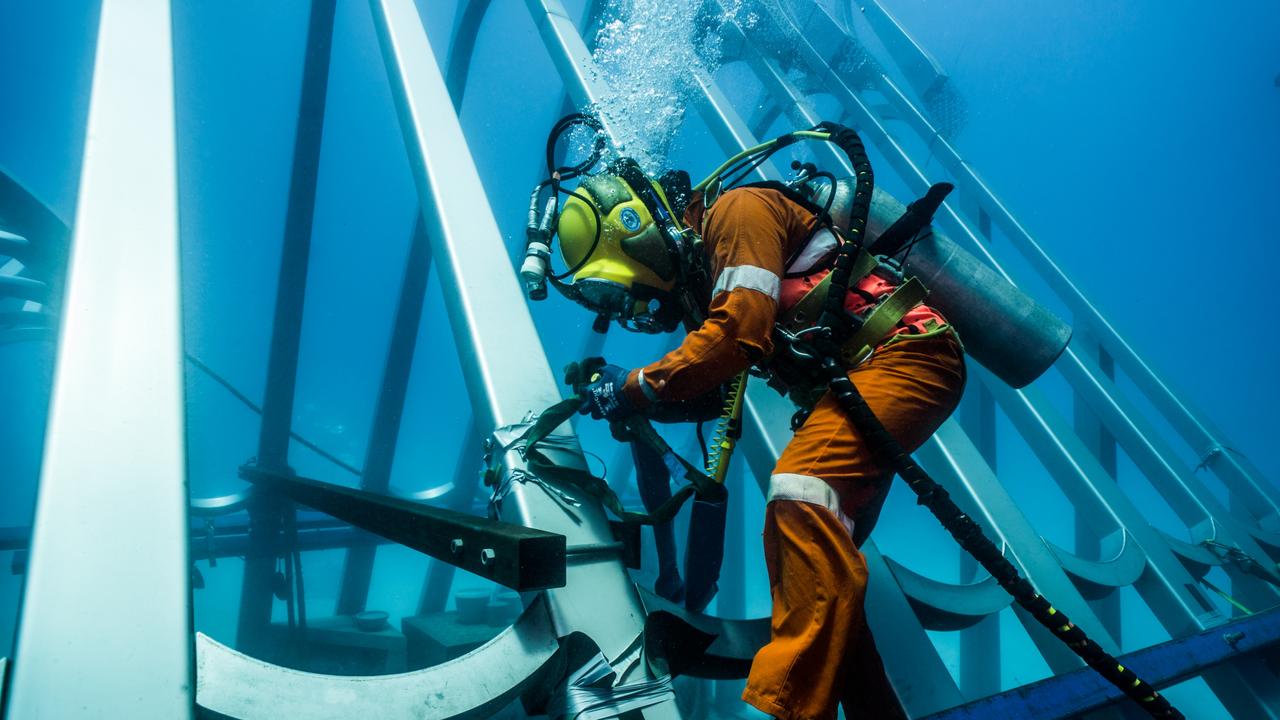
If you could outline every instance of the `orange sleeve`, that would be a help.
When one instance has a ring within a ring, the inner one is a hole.
[[[703,238],[710,255],[714,286],[708,317],[699,328],[686,336],[681,345],[654,363],[632,372],[625,387],[629,397],[642,408],[655,401],[673,402],[692,399],[706,393],[767,355],[772,349],[771,338],[784,263],[784,247],[795,222],[787,202],[778,192],[755,188],[739,188],[723,195],[706,214]]]

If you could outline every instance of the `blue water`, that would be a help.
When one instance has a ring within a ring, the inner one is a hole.
[[[1202,412],[1271,482],[1280,477],[1280,456],[1273,451],[1280,347],[1274,293],[1280,201],[1280,4],[1258,0],[1210,6],[1187,2],[966,3],[955,0],[882,0],[946,71],[968,112],[954,145],[1108,320],[1185,402]],[[239,2],[175,3],[174,19],[184,314],[186,347],[251,398],[262,398],[299,92],[308,4]],[[338,2],[293,429],[355,466],[362,463],[417,200],[365,2]],[[0,165],[68,222],[73,224],[97,21],[96,3],[59,0],[45,3],[0,2]],[[481,27],[460,118],[493,211],[513,256],[522,242],[528,190],[540,171],[545,133],[562,111],[562,85],[522,4],[498,0]],[[396,487],[416,491],[449,479],[470,411],[433,270],[392,480]],[[48,345],[0,345],[0,528],[31,524],[52,354]],[[235,469],[256,453],[258,418],[202,373],[190,369],[187,378],[189,479],[193,495],[217,495],[242,488]],[[1042,535],[1070,548],[1075,534],[1065,501],[1007,423],[1001,418],[1000,478]],[[897,490],[875,535],[881,550],[924,574],[955,582],[959,561],[940,528]],[[379,552],[370,603],[397,618],[415,612],[427,559],[389,546]],[[231,557],[201,570],[207,587],[195,593],[197,629],[228,642],[233,638],[241,563]],[[532,308],[553,368],[580,356],[590,317],[558,298]],[[767,613],[769,603],[756,539],[762,508],[749,479],[738,476],[748,572],[743,595],[727,601],[746,617]],[[666,138],[666,163],[703,175],[722,159],[700,118],[690,110]],[[331,611],[343,558],[339,551],[308,553],[308,603],[316,616]],[[1007,616],[1003,686],[1033,681],[1049,671]],[[1123,457],[1120,481],[1157,527],[1184,538],[1187,531]],[[9,655],[23,577],[8,573],[13,553],[0,550],[0,656]],[[604,354],[626,366],[648,363],[672,340],[628,337],[613,331]],[[439,59],[447,54],[455,1],[421,0],[420,10]],[[298,473],[353,486],[358,479],[296,445],[290,459]],[[729,63],[716,76],[744,116],[757,110],[741,66]],[[1126,651],[1168,637],[1139,613],[1123,639]],[[583,443],[621,473],[606,432],[581,422]],[[1196,718],[1223,714],[1206,695],[1191,687],[1178,696]],[[1064,383],[1051,373],[1043,384],[1061,408],[1069,408]],[[954,671],[956,639],[938,634],[934,640]],[[904,185],[881,161],[877,179],[901,195]],[[1026,267],[999,238],[992,250],[1015,269]],[[511,257],[493,257],[495,282],[514,272]],[[1030,290],[1057,309],[1047,292],[1033,284]],[[1194,466],[1198,449],[1185,449],[1182,459]],[[565,3],[576,18],[582,2]]]

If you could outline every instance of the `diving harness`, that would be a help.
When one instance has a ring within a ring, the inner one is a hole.
[[[1154,718],[1185,718],[1167,699],[1101,647],[1044,598],[934,479],[919,465],[877,418],[847,374],[928,292],[915,278],[907,280],[863,317],[847,312],[843,304],[851,284],[884,264],[876,256],[893,255],[911,245],[952,187],[936,185],[868,247],[864,241],[875,177],[858,134],[847,128],[820,126],[814,130],[791,133],[732,157],[693,190],[703,192],[707,205],[783,147],[801,138],[831,141],[847,154],[854,168],[856,185],[850,219],[828,275],[780,319],[774,332],[779,349],[765,366],[766,375],[788,388],[820,379],[866,442],[904,481],[964,550],[970,553],[1017,603],[1092,668]],[[666,458],[674,458],[684,469],[688,484],[650,516],[626,511],[602,478],[575,477],[569,480],[603,501],[626,522],[652,523],[670,519],[689,496],[724,498],[723,478],[740,426],[746,376],[745,372],[730,382],[725,411],[718,422],[705,473],[678,457],[642,416],[630,416],[614,429],[616,436],[647,443]],[[547,184],[555,189],[540,222],[536,222],[538,199],[544,186],[535,189],[530,211],[529,257],[540,258],[544,276],[559,180],[565,176],[555,171]],[[521,440],[526,452],[536,454],[536,444],[575,412],[580,402],[575,396],[548,409]],[[566,369],[566,381],[577,389],[591,381],[591,367],[574,364]],[[689,329],[701,322],[699,308],[686,300],[684,323]],[[836,231],[827,212],[831,200],[820,210],[818,225]],[[532,299],[539,284],[522,269]],[[559,290],[569,272],[548,276]],[[582,173],[599,159],[598,149],[587,167],[570,168]],[[698,260],[687,256],[690,270],[699,271]],[[810,166],[803,174],[811,178],[819,174]],[[555,137],[548,142],[548,167]],[[806,207],[816,207],[808,198],[801,197]]]

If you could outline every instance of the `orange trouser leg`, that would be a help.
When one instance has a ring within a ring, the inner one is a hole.
[[[864,626],[862,609],[867,573],[862,557],[854,547],[846,528],[829,510],[810,503],[780,500],[767,505],[764,539],[773,606],[771,642],[761,649],[754,659],[743,699],[762,711],[787,720],[827,720],[834,718],[845,671],[845,655],[859,629]]]
[[[772,640],[755,657],[743,699],[759,709],[786,720],[834,719],[836,705],[842,701],[850,718],[901,717],[901,709],[886,679],[863,613],[866,578],[866,565],[836,511],[858,523],[872,504],[883,500],[883,479],[888,470],[866,445],[829,393],[820,401],[780,458],[774,475],[800,476],[823,481],[835,491],[837,508],[777,498],[768,505],[765,528],[765,552],[773,600]],[[880,421],[910,451],[921,445],[954,410],[964,386],[965,372],[959,343],[948,333],[925,338],[900,340],[884,348],[849,374]]]

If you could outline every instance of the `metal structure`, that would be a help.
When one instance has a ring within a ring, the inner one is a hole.
[[[203,709],[231,718],[470,718],[490,715],[520,696],[535,710],[584,688],[596,656],[614,673],[613,707],[649,718],[680,718],[670,675],[739,679],[768,632],[767,619],[737,620],[690,614],[635,587],[627,573],[628,550],[596,501],[536,477],[513,443],[530,415],[558,399],[556,383],[514,275],[494,276],[492,259],[509,257],[457,116],[490,0],[461,0],[444,69],[439,67],[413,0],[370,0],[369,7],[421,206],[408,253],[367,451],[358,492],[295,476],[289,465],[289,441],[336,0],[314,0],[311,11],[258,457],[241,471],[256,487],[227,497],[187,499],[185,488],[169,7],[165,0],[104,0],[73,254],[64,290],[58,258],[66,227],[6,177],[0,174],[0,261],[0,299],[19,298],[20,309],[0,315],[0,342],[50,336],[61,306],[60,352],[16,655],[0,662],[0,712],[7,717],[192,717]],[[1130,587],[1174,640],[1122,656],[1159,685],[1199,676],[1234,717],[1280,717],[1274,659],[1280,598],[1280,492],[1167,387],[1062,272],[953,147],[948,78],[876,0],[867,0],[864,17],[908,87],[901,89],[853,32],[854,21],[807,0],[746,0],[750,28],[730,18],[722,28],[725,64],[743,64],[766,103],[745,118],[711,73],[692,68],[693,106],[725,154],[753,145],[776,121],[812,126],[817,96],[836,102],[843,122],[857,129],[914,193],[943,178],[958,187],[937,226],[1009,278],[991,243],[997,236],[1022,254],[1038,281],[1072,312],[1076,335],[1057,367],[1074,394],[1074,418],[1064,418],[1037,386],[1014,391],[979,368],[965,406],[918,452],[919,459],[1040,589],[1111,653],[1124,649],[1119,591]],[[275,562],[283,549],[346,548],[337,613],[364,611],[379,542],[412,543],[433,557],[419,603],[421,613],[442,610],[457,566],[527,591],[524,612],[511,628],[457,660],[400,675],[348,677],[302,673],[270,661]],[[868,612],[891,678],[912,717],[1066,716],[1105,707],[1117,698],[1020,610],[1013,612],[1056,677],[1001,694],[997,616],[1010,602],[989,577],[952,585],[923,576],[868,543]],[[435,264],[473,413],[451,477],[414,496],[398,492],[389,482],[431,264]],[[997,410],[1005,414],[1076,510],[1078,546],[1062,549],[1043,539],[1003,487],[995,463]],[[584,40],[598,10],[592,1],[576,22],[559,0],[524,2],[574,107],[596,105],[612,92]],[[235,650],[190,629],[190,558],[246,556]],[[761,488],[790,435],[788,401],[754,384],[748,392],[742,455]],[[1187,526],[1185,539],[1156,531],[1116,482],[1118,449],[1127,454]],[[1233,502],[1223,503],[1179,457],[1144,407],[1169,424],[1225,487]],[[146,523],[121,531],[95,510],[109,493],[147,507]],[[741,612],[743,556],[728,542],[721,613]],[[123,620],[105,625],[85,616],[73,588],[89,573],[103,576],[95,602]],[[1232,602],[1260,613],[1231,618],[1211,598],[1204,576],[1215,566],[1227,571]],[[485,498],[476,471],[483,448],[502,523],[467,517]],[[954,678],[927,631],[961,632],[960,672]],[[562,429],[551,453],[561,465],[586,466],[574,435]],[[110,407],[130,410],[105,432],[94,421]],[[25,532],[0,532],[0,548],[26,549]],[[1118,371],[1142,393],[1142,407],[1118,389]],[[734,515],[729,531],[751,538],[753,521]],[[823,165],[848,171],[844,158],[819,148]],[[1115,556],[1100,558],[1103,538],[1117,540]],[[294,501],[330,512],[347,523],[292,506]],[[101,382],[102,357],[116,357],[107,383]],[[921,168],[928,159],[943,169],[927,179]],[[715,0],[706,0],[709,14],[729,18]],[[131,672],[117,670],[126,647]],[[733,715],[731,695],[716,711]],[[767,163],[758,175],[780,177]]]

